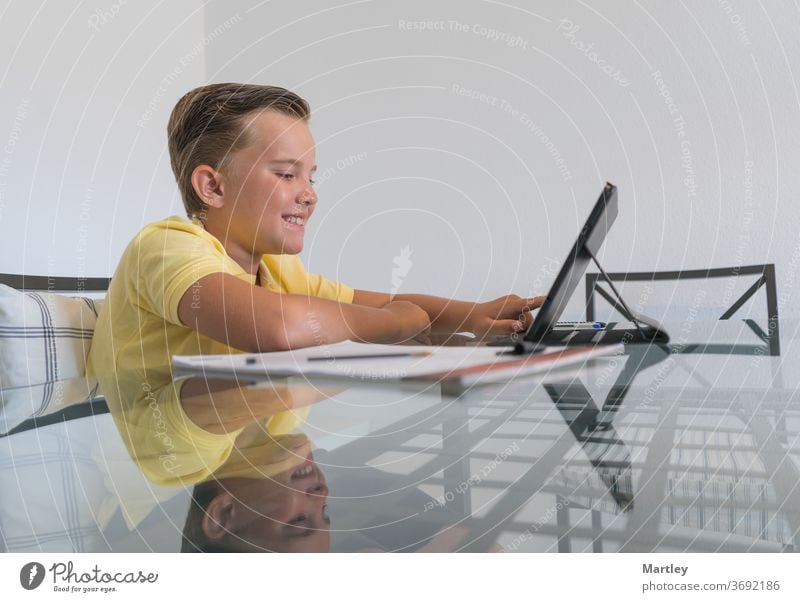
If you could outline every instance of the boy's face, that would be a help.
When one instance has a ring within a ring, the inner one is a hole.
[[[223,191],[224,204],[221,210],[227,219],[225,238],[241,250],[257,256],[264,254],[296,254],[302,251],[306,224],[314,210],[317,198],[312,185],[312,177],[316,169],[314,141],[306,121],[273,111],[267,111],[254,118],[247,117],[246,134],[249,138],[249,145],[233,154],[224,172],[225,184]]]
[[[306,458],[298,461],[290,469],[269,478],[231,478],[224,481],[224,489],[238,507],[226,527],[232,534],[225,536],[233,543],[252,551],[299,552],[328,552],[330,547],[330,520],[326,513],[328,490],[326,480],[309,451]]]

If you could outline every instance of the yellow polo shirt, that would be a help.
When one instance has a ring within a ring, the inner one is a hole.
[[[255,276],[248,273],[228,256],[222,244],[199,224],[180,217],[172,217],[146,226],[139,232],[124,252],[113,278],[97,322],[87,365],[87,373],[95,375],[106,375],[122,371],[170,365],[172,355],[186,355],[232,353],[236,350],[202,335],[181,323],[178,317],[178,307],[183,296],[195,282],[212,273],[223,272],[255,284]],[[352,302],[354,290],[342,284],[329,281],[321,276],[307,273],[299,257],[292,255],[264,255],[259,268],[259,283],[276,292],[319,297],[346,303]]]
[[[87,364],[87,373],[98,378],[114,419],[131,456],[151,481],[167,485],[203,480],[227,460],[240,429],[224,434],[211,434],[192,422],[186,414],[180,400],[181,381],[173,381],[169,369],[172,355],[240,353],[181,324],[177,314],[180,300],[193,284],[205,276],[217,272],[228,273],[254,284],[256,280],[229,257],[221,243],[200,225],[179,217],[172,217],[144,227],[124,251],[98,318]],[[353,289],[306,272],[298,256],[263,256],[259,269],[259,283],[275,292],[314,296],[352,303]],[[269,434],[275,436],[291,432],[306,415],[308,407],[295,411],[286,411],[260,419]]]

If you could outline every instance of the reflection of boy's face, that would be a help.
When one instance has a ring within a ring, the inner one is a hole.
[[[223,211],[227,241],[255,255],[270,254],[297,254],[302,250],[306,223],[313,212],[317,198],[312,186],[311,179],[316,168],[314,141],[306,121],[273,111],[267,111],[254,118],[245,117],[245,134],[249,140],[248,145],[231,156],[228,165],[224,170],[225,184],[223,190],[224,206],[214,211]]]
[[[328,551],[330,546],[329,519],[325,513],[328,489],[324,476],[312,459],[314,455],[310,453],[304,462],[271,478],[260,479],[236,477],[221,480],[219,484],[225,490],[211,503],[220,505],[212,513],[223,526],[225,532],[220,535],[235,548],[256,551],[294,552],[319,552]],[[204,528],[208,534],[207,523],[210,519],[205,517]]]

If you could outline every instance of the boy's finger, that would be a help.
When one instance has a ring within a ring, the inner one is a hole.
[[[533,320],[533,315],[529,312],[525,312],[527,313],[520,314],[520,316],[518,316],[518,321],[519,321],[523,324],[524,328],[526,328],[531,324]]]
[[[507,319],[505,320],[495,320],[490,327],[490,334],[499,334],[503,335],[523,331],[526,327],[518,320]]]
[[[530,309],[534,309],[538,308],[543,304],[546,299],[546,296],[535,296],[527,299],[527,305]]]

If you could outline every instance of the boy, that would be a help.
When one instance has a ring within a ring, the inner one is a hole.
[[[310,109],[305,100],[282,87],[216,83],[191,90],[174,107],[168,126],[170,160],[190,221],[175,217],[146,226],[128,246],[114,275],[93,339],[88,370],[95,375],[168,364],[172,354],[228,353],[237,350],[256,352],[283,350],[346,340],[386,343],[427,340],[430,334],[469,331],[479,337],[522,331],[532,308],[538,307],[544,298],[524,299],[512,295],[484,303],[471,303],[424,295],[396,295],[358,290],[307,273],[297,255],[302,250],[305,227],[318,202],[312,179],[316,168],[314,143],[308,124]]]

